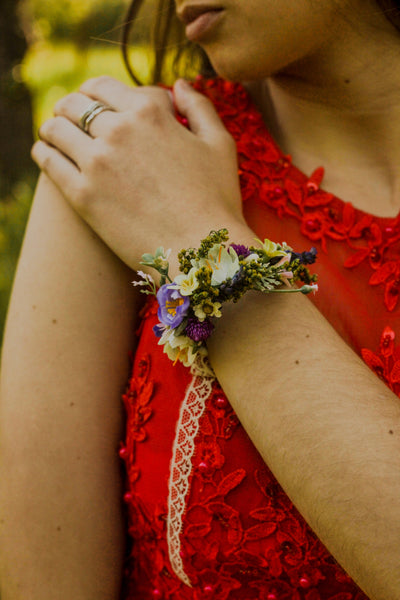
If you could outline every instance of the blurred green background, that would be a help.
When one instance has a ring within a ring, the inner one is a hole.
[[[126,82],[130,81],[122,60],[120,42],[122,26],[129,0],[35,0],[1,0],[0,13],[0,347],[11,286],[34,189],[37,173],[28,153],[39,125],[52,114],[52,109],[56,101],[66,94],[77,89],[82,81],[90,77],[102,74],[111,75]],[[135,27],[130,49],[132,63],[139,76],[145,78],[149,68],[148,45],[146,35],[154,6],[152,0],[147,0]]]

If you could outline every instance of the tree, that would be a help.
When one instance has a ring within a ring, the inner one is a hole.
[[[30,149],[33,142],[31,97],[29,91],[20,76],[20,65],[27,48],[27,43],[20,25],[18,10],[20,2],[16,0],[1,0],[0,5],[0,198],[9,193],[14,183],[26,176],[27,172],[35,170],[30,157]]]

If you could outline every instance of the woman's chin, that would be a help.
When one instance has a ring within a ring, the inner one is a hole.
[[[217,75],[227,80],[235,82],[263,80],[274,72],[273,66],[250,60],[246,57],[235,57],[235,53],[230,54],[229,52],[225,53],[208,51],[207,53],[211,64]]]

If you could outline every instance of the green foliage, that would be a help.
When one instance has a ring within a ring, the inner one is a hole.
[[[35,130],[46,119],[51,117],[54,104],[59,98],[79,88],[80,84],[87,78],[103,74],[108,74],[126,82],[130,82],[121,60],[119,46],[101,46],[93,45],[86,53],[82,53],[72,44],[67,42],[55,44],[41,42],[32,46],[22,66],[21,74],[24,81],[28,84],[33,96]],[[0,199],[0,345],[10,290],[33,194],[34,182],[27,179],[17,184],[7,198]],[[145,48],[133,48],[133,58],[136,70],[145,78],[148,70],[147,52]]]
[[[28,0],[23,0],[21,12],[25,21],[30,23],[34,38],[38,39],[67,40],[83,45],[89,44],[91,38],[101,37],[118,23],[120,23],[127,9],[128,0],[115,0],[111,1],[99,0],[87,0],[78,2],[74,0]]]
[[[0,344],[5,320],[6,311],[12,282],[16,266],[31,202],[33,191],[34,181],[23,181],[14,186],[14,188],[10,196],[0,202]]]
[[[46,41],[33,45],[27,54],[21,71],[22,77],[29,87],[32,93],[34,106],[34,124],[36,131],[42,122],[52,116],[53,107],[58,100],[67,94],[78,89],[81,83],[88,78],[105,74],[112,76],[130,85],[131,81],[124,67],[119,46],[92,45],[84,51],[78,49],[73,44],[66,42],[50,43]],[[147,48],[135,47],[132,51],[132,61],[137,71],[145,78],[149,70]]]

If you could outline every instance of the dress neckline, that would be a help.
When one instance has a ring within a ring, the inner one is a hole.
[[[234,82],[227,82],[220,78],[215,79],[220,86],[222,84],[224,93],[226,93],[226,86],[231,89],[231,93],[236,94],[245,95],[250,109],[253,114],[258,117],[258,122],[259,132],[262,132],[269,143],[282,158],[290,161],[291,168],[287,175],[290,179],[291,175],[295,181],[311,181],[316,172],[322,174],[319,185],[322,181],[325,170],[321,165],[317,166],[309,178],[292,160],[291,155],[285,155],[280,147],[272,135],[260,111],[250,93],[243,84]],[[396,216],[380,216],[357,207],[351,202],[343,200],[342,198],[330,193],[321,185],[320,191],[329,195],[336,204],[351,206],[355,212],[357,219],[366,218],[372,219],[379,225],[383,227],[400,223],[400,208]]]

